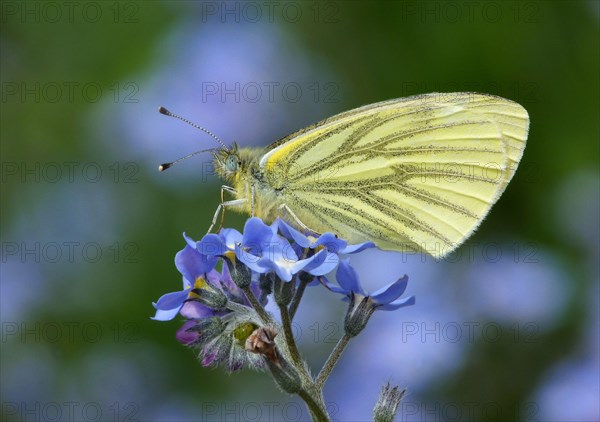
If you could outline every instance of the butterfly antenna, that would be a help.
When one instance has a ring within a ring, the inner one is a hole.
[[[161,172],[171,167],[175,164],[198,154],[203,153],[209,151],[213,151],[214,149],[210,148],[212,149],[206,149],[194,152],[178,159],[172,162],[164,163],[159,165],[159,171]]]
[[[188,120],[171,112],[167,108],[160,106],[159,111],[160,113],[168,116],[176,118],[206,133],[216,140],[224,149],[228,149],[224,143],[214,134],[208,130],[200,126],[195,124]],[[186,158],[188,157],[183,157]]]

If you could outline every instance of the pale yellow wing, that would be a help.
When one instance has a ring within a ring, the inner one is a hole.
[[[528,131],[529,119],[526,110],[517,103],[495,96],[473,93],[435,93],[420,96],[391,100],[366,106],[337,115],[293,134],[272,145],[260,162],[266,182],[282,196],[285,203],[305,225],[318,232],[331,231],[353,243],[371,240],[384,249],[404,251],[424,251],[436,257],[444,256],[461,244],[477,227],[504,190],[514,174],[524,149]]]

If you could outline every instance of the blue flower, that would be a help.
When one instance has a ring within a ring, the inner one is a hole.
[[[300,271],[304,271],[316,276],[325,274],[334,269],[338,262],[337,255],[330,253],[325,249],[305,259],[300,259],[289,241],[277,233],[277,223],[270,226],[265,224],[258,218],[249,218],[245,225],[242,241],[235,246],[235,254],[240,261],[254,272],[262,274],[272,271],[276,273],[279,278],[285,281],[291,281],[293,275]]]
[[[234,254],[236,245],[241,243],[243,238],[241,233],[234,229],[223,229],[217,234],[207,234],[195,245],[200,253],[210,256],[233,256]]]
[[[293,240],[295,243],[304,248],[317,249],[321,247],[327,249],[329,252],[337,254],[351,254],[360,252],[366,249],[375,247],[374,242],[367,242],[351,245],[346,241],[329,232],[323,234],[317,238],[305,235],[291,226],[281,219],[277,218],[275,222],[278,226],[280,233],[289,240]]]
[[[195,242],[184,234],[184,238],[187,243],[184,249],[177,253],[175,259],[175,265],[182,275],[183,281],[183,290],[166,294],[161,297],[157,302],[153,304],[156,309],[156,314],[152,319],[163,321],[172,319],[181,311],[193,318],[196,318],[215,314],[211,309],[199,303],[195,304],[186,305],[186,301],[194,294],[192,290],[204,287],[207,283],[206,278],[210,278],[214,279],[216,271],[213,270],[218,260],[218,257],[212,257],[201,254],[195,247]]]
[[[342,260],[336,272],[336,279],[339,285],[339,287],[331,283],[324,277],[320,277],[320,281],[330,290],[336,293],[345,294],[348,300],[353,298],[357,301],[362,301],[363,297],[369,300],[371,306],[375,309],[389,311],[416,304],[414,295],[408,298],[398,299],[406,291],[409,276],[405,275],[396,281],[385,286],[370,294],[366,293],[360,284],[358,276],[354,268],[350,265],[349,260]]]
[[[349,305],[344,322],[344,327],[346,335],[353,337],[359,334],[365,327],[375,310],[393,310],[415,304],[415,296],[399,299],[406,289],[408,281],[408,277],[406,275],[394,282],[370,294],[366,293],[360,284],[356,271],[352,268],[347,260],[343,260],[340,264],[336,273],[336,278],[339,286],[334,285],[328,281],[325,277],[319,277],[320,281],[331,291],[345,295],[344,300],[349,301]]]

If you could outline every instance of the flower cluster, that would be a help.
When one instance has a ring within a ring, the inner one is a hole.
[[[407,281],[406,276],[370,295],[361,288],[356,273],[347,260],[340,260],[340,255],[356,253],[375,246],[372,242],[352,245],[330,233],[314,236],[303,234],[279,218],[269,226],[258,218],[249,218],[242,233],[232,229],[223,229],[217,234],[207,234],[198,242],[183,234],[187,245],[175,256],[175,264],[183,278],[183,290],[163,295],[154,305],[156,309],[154,319],[164,321],[180,316],[187,320],[176,334],[180,342],[198,350],[201,363],[205,366],[224,365],[230,372],[244,367],[259,368],[264,367],[265,357],[278,362],[276,349],[278,325],[264,309],[270,295],[274,295],[277,306],[289,307],[292,319],[298,303],[290,305],[292,295],[300,296],[306,285],[323,285],[335,293],[341,293],[350,304],[346,318],[346,333],[353,337],[360,332],[375,309],[392,310],[415,303],[414,298],[398,299],[406,289]],[[330,282],[326,276],[337,268],[337,285]]]

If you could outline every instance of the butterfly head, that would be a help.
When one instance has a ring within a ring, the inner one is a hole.
[[[242,171],[247,168],[248,156],[244,149],[241,153],[236,143],[229,147],[215,135],[207,129],[197,125],[186,119],[171,112],[164,107],[159,107],[159,113],[178,119],[204,132],[212,137],[220,146],[219,148],[204,149],[185,156],[172,162],[164,163],[159,166],[159,171],[163,171],[171,167],[175,164],[197,154],[209,151],[212,153],[214,160],[214,168],[216,173],[223,178],[227,180],[232,180],[238,178]]]
[[[234,179],[241,171],[245,166],[238,147],[235,143],[229,148],[220,148],[212,151],[215,172],[224,179],[229,180]]]

